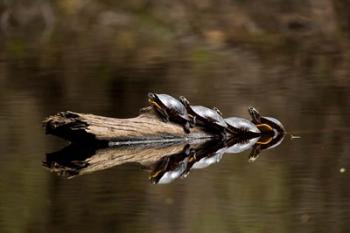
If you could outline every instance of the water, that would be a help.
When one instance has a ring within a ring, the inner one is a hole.
[[[192,34],[178,24],[168,31],[163,24],[140,11],[136,17],[117,12],[131,27],[117,26],[117,31],[101,22],[108,16],[108,6],[100,17],[89,19],[97,23],[90,26],[79,13],[67,13],[81,8],[77,6],[63,5],[44,5],[60,11],[47,10],[46,21],[59,25],[54,27],[50,23],[35,25],[35,17],[7,28],[0,39],[2,52],[0,58],[0,232],[214,232],[350,232],[350,188],[348,184],[350,171],[349,82],[349,49],[346,34],[333,38],[319,34],[290,36],[289,32],[281,37],[266,33],[240,37],[229,32],[224,43],[217,31],[203,31],[205,38]],[[225,116],[238,116],[248,118],[247,106],[255,106],[264,114],[278,118],[289,132],[279,147],[264,151],[254,163],[248,162],[249,150],[236,154],[225,154],[219,162],[205,169],[194,170],[184,179],[178,179],[169,184],[157,185],[148,180],[149,171],[136,163],[117,166],[68,179],[50,172],[41,165],[47,154],[67,146],[66,142],[45,134],[40,122],[49,115],[68,110],[112,117],[134,117],[146,103],[146,96],[149,91],[187,97],[192,103],[218,107]],[[125,3],[122,7],[135,10],[137,4],[130,6]],[[32,25],[35,31],[26,32],[27,25]],[[58,14],[53,22],[50,21],[50,14]],[[5,5],[0,8],[19,9]],[[291,135],[298,135],[299,139],[291,139]],[[68,23],[62,15],[66,11]],[[213,18],[219,18],[219,14],[213,14]]]

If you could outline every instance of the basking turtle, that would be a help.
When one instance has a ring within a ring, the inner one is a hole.
[[[189,102],[185,97],[181,96],[180,100],[185,106],[189,114],[192,119],[193,124],[195,124],[201,126],[206,129],[212,131],[220,132],[220,133],[224,134],[227,128],[227,125],[221,115],[221,112],[216,108],[211,109],[203,106],[191,106]]]
[[[252,119],[252,121],[262,133],[276,133],[276,132],[284,134],[285,132],[285,130],[281,122],[276,119],[275,118],[262,116],[254,107],[249,107],[248,111]]]
[[[238,117],[229,117],[231,118],[226,118],[224,119],[228,126],[228,128],[238,136],[242,138],[249,138],[258,137],[261,133],[257,126],[250,121],[246,119]]]
[[[189,133],[191,125],[190,124],[190,119],[187,112],[186,107],[178,100],[170,95],[164,94],[149,93],[148,96],[148,100],[151,105],[156,111],[156,112],[160,114],[161,118],[164,122],[168,122],[169,120],[182,124],[186,133]]]

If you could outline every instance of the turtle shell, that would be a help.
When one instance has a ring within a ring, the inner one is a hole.
[[[216,111],[212,109],[202,106],[190,106],[190,108],[194,116],[195,115],[203,124],[208,123],[214,123],[214,124],[222,127],[225,128],[228,126],[220,114]]]
[[[238,117],[232,117],[224,119],[228,126],[241,131],[245,132],[249,132],[259,134],[261,133],[259,129],[257,128],[255,124],[254,124],[250,121],[246,119]]]
[[[170,115],[174,117],[175,115],[175,117],[179,116],[179,117],[188,121],[190,120],[188,116],[186,108],[180,101],[173,97],[169,95],[165,94],[154,94],[158,103],[159,104],[166,109],[169,114]]]
[[[280,121],[275,118],[269,117],[265,117],[265,116],[261,118],[261,122],[264,123],[265,123],[269,125],[274,129],[275,129],[279,132],[283,132],[285,131],[284,127]]]

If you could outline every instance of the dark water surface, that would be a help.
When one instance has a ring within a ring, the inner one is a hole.
[[[89,35],[84,30],[78,39],[69,33],[59,36],[59,31],[48,39],[27,37],[23,35],[8,35],[1,37],[0,80],[0,232],[198,232],[350,232],[350,226],[350,109],[349,54],[348,41],[337,42],[311,37],[301,39],[277,38],[278,44],[270,43],[270,38],[261,38],[257,41],[239,39],[222,44],[210,41],[191,42],[192,37],[187,37],[179,44],[167,44],[166,39],[154,42],[150,39],[136,39],[126,31],[121,34],[137,46],[133,47],[124,41],[116,41],[108,34]],[[147,171],[134,164],[128,164],[69,179],[52,174],[41,165],[46,154],[63,148],[67,143],[51,136],[46,136],[41,126],[42,120],[49,115],[68,110],[120,118],[137,116],[139,109],[146,104],[146,96],[149,91],[185,96],[194,103],[209,106],[217,106],[225,116],[239,116],[248,118],[247,106],[256,106],[263,114],[276,117],[283,123],[288,132],[281,146],[266,151],[253,163],[248,162],[249,150],[239,154],[225,154],[220,162],[205,169],[194,170],[186,179],[178,179],[167,185],[156,185],[149,182]],[[301,136],[291,140],[291,134]]]

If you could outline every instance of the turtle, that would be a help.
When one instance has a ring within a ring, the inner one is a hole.
[[[148,100],[151,105],[155,110],[161,117],[161,119],[165,122],[173,121],[182,125],[186,133],[190,133],[191,123],[190,125],[191,120],[188,115],[186,107],[177,99],[169,95],[165,94],[148,93]]]
[[[224,119],[226,123],[231,130],[231,132],[234,132],[234,134],[241,138],[247,138],[245,139],[257,137],[261,135],[261,131],[257,128],[257,126],[250,121],[246,119],[238,117],[230,117]]]
[[[227,125],[222,116],[221,112],[216,108],[211,109],[206,107],[197,105],[195,106],[190,105],[189,101],[183,96],[178,97],[180,100],[186,108],[188,113],[192,119],[192,124],[201,126],[206,129],[210,131],[220,132],[223,136],[227,128]]]
[[[265,135],[259,138],[259,139],[252,147],[252,149],[249,156],[249,162],[254,162],[259,156],[262,151],[265,150],[271,149],[276,147],[282,143],[285,134],[283,133],[276,132],[274,135]]]
[[[286,132],[285,131],[284,127],[280,121],[274,118],[270,117],[262,116],[254,107],[250,107],[249,106],[248,111],[252,119],[252,121],[263,134],[269,133],[270,134],[275,134],[276,132],[284,134]]]

